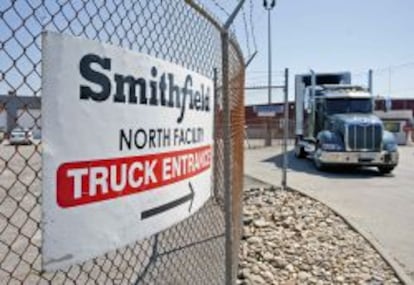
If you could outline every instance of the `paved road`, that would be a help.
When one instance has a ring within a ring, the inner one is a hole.
[[[299,189],[319,199],[349,219],[370,235],[387,250],[390,254],[404,269],[409,276],[414,280],[414,147],[401,147],[400,151],[401,159],[400,164],[391,175],[383,176],[378,173],[375,168],[367,168],[354,171],[346,170],[337,170],[330,172],[318,172],[310,161],[297,159],[289,152],[289,158],[288,185],[293,188]],[[245,173],[268,183],[280,185],[282,158],[279,147],[246,150],[245,165]]]

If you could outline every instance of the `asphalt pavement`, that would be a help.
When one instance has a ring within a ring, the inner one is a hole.
[[[317,171],[310,160],[300,160],[295,158],[291,150],[289,154],[288,186],[316,198],[326,204],[339,213],[366,233],[390,255],[414,281],[414,147],[400,147],[400,163],[392,174],[383,176],[375,168],[351,169],[337,169],[327,172]],[[283,157],[279,145],[273,147],[250,149],[245,151],[245,174],[251,177],[272,185],[280,185],[282,173],[281,169]]]

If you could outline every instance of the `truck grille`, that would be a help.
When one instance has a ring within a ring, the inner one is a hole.
[[[348,147],[350,151],[381,151],[382,133],[382,126],[377,124],[353,124],[348,126]]]

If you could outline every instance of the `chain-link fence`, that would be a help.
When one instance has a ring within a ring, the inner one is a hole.
[[[270,129],[272,140],[272,146],[277,146],[282,147],[284,138],[284,119],[278,118],[272,118],[269,123],[264,120],[252,120],[245,125],[244,142],[244,147],[248,149],[258,148],[265,147],[266,139],[267,138],[269,129]],[[290,119],[288,122],[288,136],[287,143],[289,146],[293,146],[295,141],[295,121]],[[270,125],[270,128],[267,127]],[[279,149],[282,150],[282,148]]]
[[[246,138],[253,140],[262,140],[262,141],[266,138],[267,132],[267,126],[269,123],[272,139],[277,140],[283,140],[284,136],[284,118],[271,118],[270,123],[265,120],[252,120],[246,124],[245,130],[246,134]],[[289,119],[288,124],[289,128],[288,139],[291,140],[295,138],[295,120]]]
[[[243,166],[244,112],[243,104],[244,65],[240,50],[234,40],[230,40],[226,58],[228,86],[223,86],[223,31],[213,17],[191,1],[142,0],[80,1],[6,0],[0,2],[0,201],[0,283],[5,284],[189,284],[220,284],[225,282],[225,276],[234,274],[238,247]],[[189,218],[163,232],[81,264],[54,272],[43,272],[41,266],[41,209],[42,205],[41,188],[42,177],[41,158],[42,149],[41,126],[41,33],[46,30],[76,36],[118,46],[151,55],[177,64],[215,80],[216,90],[214,187],[213,196],[199,211]],[[225,106],[225,97],[228,101],[227,112]],[[225,215],[231,217],[230,221],[225,219]],[[227,114],[230,119],[228,123],[225,119]],[[225,267],[230,263],[234,268]]]

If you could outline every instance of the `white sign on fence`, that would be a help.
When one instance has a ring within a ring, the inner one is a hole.
[[[98,42],[48,32],[43,35],[42,56],[43,61],[42,80],[43,194],[43,265],[45,270],[54,270],[89,259],[161,231],[188,217],[200,208],[210,196],[212,166],[213,84],[210,79],[171,63],[145,55]]]

